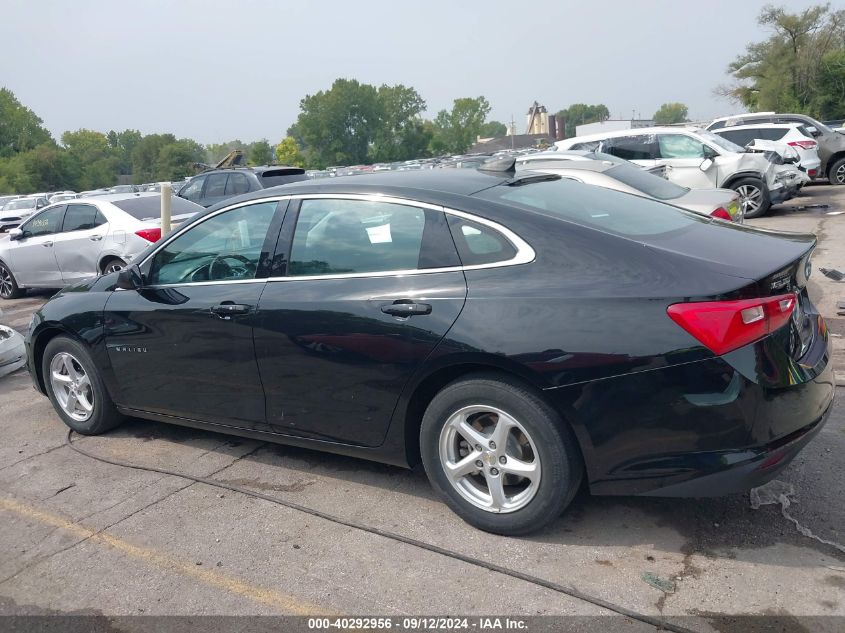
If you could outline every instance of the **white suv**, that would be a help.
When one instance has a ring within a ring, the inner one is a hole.
[[[792,181],[794,169],[783,169],[761,153],[752,153],[709,131],[691,127],[652,127],[611,132],[567,139],[556,143],[560,150],[585,150],[603,152],[623,158],[645,167],[661,165],[668,167],[667,178],[680,185],[692,188],[732,188],[739,194],[745,217],[755,217],[765,214],[771,205],[781,202],[794,194]]]
[[[798,161],[797,165],[811,178],[816,178],[821,175],[820,168],[821,161],[818,153],[818,144],[805,125],[797,123],[764,123],[760,124],[739,125],[712,130],[714,133],[738,145],[745,147],[753,146],[757,149],[773,149],[785,157],[794,154]]]

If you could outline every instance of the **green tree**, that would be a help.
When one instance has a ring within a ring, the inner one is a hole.
[[[459,98],[454,100],[451,111],[441,110],[437,115],[434,121],[434,131],[431,148],[433,153],[441,148],[450,153],[464,153],[476,142],[486,118],[491,108],[489,103],[484,96],[474,98]]]
[[[249,152],[249,163],[253,165],[269,165],[273,160],[273,149],[265,138],[250,145]]]
[[[336,79],[329,90],[304,97],[300,103],[300,114],[287,134],[298,139],[306,148],[309,162],[320,169],[330,165],[363,163],[367,161],[371,142],[381,121],[381,108],[377,90],[374,86],[347,79]]]
[[[767,110],[819,114],[818,108],[835,109],[836,89],[836,52],[845,49],[845,10],[834,11],[827,4],[813,6],[797,13],[787,13],[784,8],[771,5],[764,6],[758,18],[758,24],[772,32],[766,40],[747,45],[745,53],[737,57],[728,67],[728,72],[735,83],[717,88],[718,93],[740,103],[750,110]],[[833,60],[833,65],[826,65],[819,60]],[[829,76],[832,69],[834,77]]]
[[[62,134],[61,141],[68,155],[72,160],[75,184],[78,189],[85,190],[109,186],[116,184],[120,163],[117,153],[110,145],[107,135],[91,130],[81,129],[73,132],[69,131]]]
[[[205,156],[205,150],[202,145],[191,139],[180,139],[162,146],[155,161],[154,180],[161,181],[182,179],[195,173],[194,163],[202,162]]]
[[[0,159],[0,190],[16,193],[29,193],[40,191],[58,190],[67,188],[74,185],[73,169],[74,165],[73,160],[67,153],[59,148],[53,143],[44,143],[28,151],[19,153],[8,159]]]
[[[143,137],[136,145],[131,153],[133,181],[137,183],[150,182],[156,178],[159,155],[164,146],[172,144],[176,142],[176,138],[171,134],[152,134]]]
[[[564,136],[568,138],[576,135],[576,126],[607,120],[609,117],[609,109],[603,104],[589,105],[581,103],[577,103],[559,111],[556,115],[557,126],[564,125]]]
[[[227,142],[211,144],[207,145],[206,149],[205,160],[208,164],[213,165],[217,163],[227,156],[230,152],[236,149],[246,150],[246,144],[237,139]]]
[[[508,128],[504,123],[497,121],[489,121],[482,125],[479,133],[481,137],[488,138],[499,138],[505,136],[507,133]]]
[[[18,153],[30,150],[40,145],[54,143],[51,135],[43,126],[42,120],[31,110],[22,105],[15,96],[13,92],[5,88],[0,88],[0,158],[13,156]]]
[[[432,134],[424,125],[421,115],[427,104],[415,89],[401,85],[392,86],[382,85],[377,92],[380,121],[374,126],[372,142],[369,153],[370,160],[377,162],[387,162],[412,159],[425,156]]]
[[[296,141],[293,136],[286,136],[275,148],[276,160],[278,164],[292,166],[301,167],[305,167],[305,158],[301,153]]]
[[[682,123],[687,121],[688,111],[688,107],[682,103],[677,102],[673,103],[663,103],[658,110],[654,113],[653,118],[656,125],[668,125]]]
[[[121,132],[109,131],[107,138],[114,155],[119,159],[119,174],[124,175],[130,175],[132,172],[132,153],[136,145],[140,142],[143,137],[139,131],[128,129]]]
[[[818,78],[816,84],[816,94],[812,102],[812,110],[820,119],[838,119],[845,118],[845,48],[841,49],[830,51],[821,58],[818,71]]]

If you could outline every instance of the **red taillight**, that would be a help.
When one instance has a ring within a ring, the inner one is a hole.
[[[671,319],[717,355],[722,355],[760,339],[786,324],[795,308],[796,296],[791,293],[767,298],[709,302],[695,302],[674,304],[668,307],[667,312]]]
[[[136,231],[135,234],[150,242],[157,242],[161,237],[161,228],[152,228],[150,229],[144,229]]]
[[[809,169],[807,173],[810,178],[814,178],[817,176],[818,172],[816,169]]]
[[[719,207],[713,211],[710,215],[713,217],[723,220],[730,221],[734,221],[730,214],[725,208]]]
[[[817,142],[813,140],[801,140],[799,141],[794,141],[788,142],[788,145],[792,147],[799,147],[805,150],[808,150],[816,148]]]

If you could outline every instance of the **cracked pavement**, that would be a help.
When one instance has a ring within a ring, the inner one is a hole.
[[[609,611],[568,596],[251,497],[172,476],[117,467],[88,459],[64,446],[65,430],[45,398],[34,392],[25,371],[0,379],[0,419],[4,434],[0,458],[0,613],[24,612],[130,614],[419,614],[610,615]],[[845,554],[800,535],[774,505],[751,509],[747,494],[715,499],[595,498],[582,494],[556,523],[538,535],[508,539],[480,532],[465,525],[433,496],[423,473],[343,457],[179,427],[135,420],[104,436],[74,440],[87,450],[103,456],[218,479],[539,576],[652,616],[661,616],[698,631],[741,631],[743,626],[724,615],[764,614],[788,619],[819,616],[811,630],[840,631],[845,617]],[[831,419],[819,435],[779,477],[797,490],[789,513],[823,539],[845,543],[845,478],[841,477],[845,446],[845,391],[841,387]],[[821,235],[814,265],[845,269],[845,216],[825,215],[845,206],[845,189],[814,185],[804,196],[751,223],[781,230],[813,231]],[[845,318],[836,315],[835,301],[845,299],[845,289],[816,272],[810,290],[836,338],[836,367],[845,370]],[[24,329],[32,311],[49,296],[44,293],[4,304],[0,321]],[[617,630],[654,631],[654,627],[630,620],[619,620]],[[797,205],[822,202],[832,204],[830,209],[790,210]],[[667,593],[642,579],[647,572],[666,583]]]

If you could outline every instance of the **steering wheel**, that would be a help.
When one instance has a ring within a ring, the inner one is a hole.
[[[231,277],[242,278],[254,274],[256,267],[247,257],[237,254],[228,254],[226,255],[219,255],[215,257],[209,265],[209,280],[216,280],[231,278]],[[233,266],[226,262],[227,259],[235,260],[241,262],[243,266]],[[220,275],[216,274],[215,267],[223,268]]]

